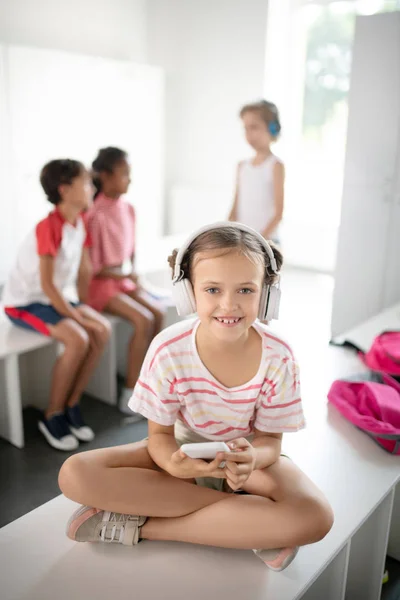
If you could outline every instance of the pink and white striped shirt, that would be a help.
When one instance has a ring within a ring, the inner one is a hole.
[[[276,433],[297,431],[305,426],[300,393],[299,370],[290,348],[283,340],[271,333],[267,326],[256,321],[253,326],[262,338],[262,357],[258,371],[252,380],[240,386],[228,388],[215,379],[202,362],[197,351],[195,337],[200,320],[196,318],[179,322],[161,332],[154,339],[149,349],[129,405],[132,410],[161,425],[172,426],[178,419],[192,430],[209,440],[230,440],[251,434],[255,428],[265,432]]]
[[[135,252],[135,212],[133,206],[122,198],[112,199],[100,193],[86,214],[85,219],[91,238],[91,243],[90,253],[94,276],[105,267],[121,266],[126,259],[132,259]]]

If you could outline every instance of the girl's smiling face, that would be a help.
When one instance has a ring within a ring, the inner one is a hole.
[[[256,254],[252,260],[237,250],[212,250],[197,253],[194,258],[191,277],[196,302],[197,312],[203,326],[214,336],[219,340],[232,342],[240,338],[250,327],[257,317],[265,272],[263,263]]]

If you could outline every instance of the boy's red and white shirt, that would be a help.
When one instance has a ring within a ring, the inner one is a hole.
[[[13,307],[24,306],[37,302],[50,305],[50,299],[43,293],[40,277],[40,256],[48,255],[54,258],[54,283],[58,289],[67,299],[76,300],[75,293],[70,291],[75,289],[83,248],[90,246],[90,241],[82,216],[78,217],[76,223],[72,224],[65,220],[60,211],[56,208],[29,233],[19,248],[14,266],[7,279],[3,292],[2,301],[5,307]]]

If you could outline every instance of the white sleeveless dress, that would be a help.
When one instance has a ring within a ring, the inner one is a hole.
[[[275,202],[274,195],[273,174],[275,163],[280,162],[277,157],[271,154],[264,162],[259,165],[253,165],[251,160],[247,160],[240,163],[238,173],[238,191],[237,214],[237,221],[249,226],[261,233],[264,230],[275,215]],[[279,232],[277,227],[270,235],[270,239],[279,240]]]

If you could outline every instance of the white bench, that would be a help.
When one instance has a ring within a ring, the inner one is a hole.
[[[19,328],[11,324],[0,307],[0,436],[20,448],[24,447],[24,436],[22,411],[24,406],[32,405],[42,410],[47,405],[51,372],[60,346],[52,340],[40,334]],[[87,393],[111,405],[117,405],[117,373],[125,376],[126,370],[127,345],[134,329],[124,320],[111,315],[105,315],[112,324],[112,336],[86,389]],[[166,300],[167,312],[165,325],[168,326],[177,320],[176,310],[171,300]]]
[[[54,364],[60,346],[49,338],[14,326],[3,319],[0,323],[0,387],[1,391],[0,412],[0,435],[19,448],[24,447],[24,439],[22,410],[24,406],[31,405],[41,409],[45,408],[48,398],[51,370]],[[120,320],[114,317],[110,317],[112,325],[112,337],[87,388],[87,392],[105,402],[116,405],[117,397],[117,383],[116,378],[117,368],[116,349],[117,345],[116,334],[116,328],[120,325]]]
[[[58,497],[0,530],[0,575],[2,600],[54,600],[88,599],[105,600],[117,596],[121,600],[161,598],[165,600],[202,600],[207,597],[220,600],[345,600],[379,600],[385,556],[389,537],[389,553],[400,560],[400,459],[386,453],[367,436],[345,421],[335,409],[327,406],[326,393],[332,377],[360,370],[352,354],[343,349],[331,348],[322,359],[325,370],[303,384],[308,428],[302,432],[284,436],[284,449],[327,495],[335,511],[335,524],[329,535],[320,543],[302,548],[293,564],[282,573],[271,573],[251,551],[235,551],[174,543],[144,542],[133,548],[111,545],[76,544],[65,537],[65,524],[76,505],[62,496]]]
[[[23,407],[29,405],[43,408],[47,405],[51,370],[55,361],[59,345],[50,339],[38,334],[12,326],[4,314],[0,303],[0,435],[19,448],[24,447],[24,438],[22,412]],[[125,376],[126,368],[127,345],[133,330],[126,321],[110,315],[106,315],[112,324],[112,337],[86,390],[89,394],[114,406],[117,402],[117,373]],[[160,239],[144,238],[140,244],[141,250],[137,257],[138,272],[145,274],[146,286],[156,292],[170,289],[171,278],[166,259],[174,247],[179,247],[186,235],[166,236]],[[179,319],[171,300],[166,300],[167,308],[165,327]],[[2,289],[0,281],[0,301]]]

